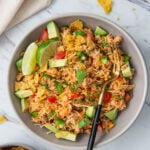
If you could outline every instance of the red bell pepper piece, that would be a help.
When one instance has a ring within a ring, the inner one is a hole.
[[[34,98],[36,96],[35,92],[34,94],[30,96],[30,98]]]
[[[126,91],[125,96],[124,98],[125,102],[129,102],[131,98],[131,95],[127,92]]]
[[[119,81],[123,80],[122,79],[122,77],[120,76],[116,79]]]
[[[52,97],[48,97],[48,100],[50,103],[54,103],[56,101],[56,97],[54,96]]]
[[[93,58],[91,57],[89,57],[90,62],[92,65],[93,61]]]
[[[46,28],[45,28],[42,33],[41,36],[40,40],[44,42],[45,41],[49,40],[48,36],[48,32]]]
[[[103,129],[101,125],[102,124],[98,124],[98,130],[102,135],[103,133]]]
[[[73,94],[72,93],[71,98],[78,98],[80,94]]]
[[[63,51],[59,51],[56,55],[56,59],[63,59],[65,56],[65,52]]]
[[[93,31],[89,31],[87,34],[87,38],[88,37],[92,40],[94,40],[94,36],[92,32]]]
[[[88,93],[91,93],[91,88],[88,88]]]
[[[112,94],[111,93],[106,91],[104,94],[104,98],[103,101],[105,104],[109,102],[110,102],[110,100],[112,96]]]
[[[77,98],[81,95],[79,93],[75,92],[75,93],[71,95],[71,98]]]

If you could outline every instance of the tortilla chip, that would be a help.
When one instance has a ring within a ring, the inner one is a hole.
[[[6,122],[7,120],[8,119],[4,116],[0,116],[0,124]]]
[[[77,20],[73,22],[70,24],[70,29],[73,31],[78,30],[82,30],[83,28],[83,23],[79,20]]]
[[[112,0],[97,0],[100,5],[101,5],[104,10],[106,14],[110,13],[112,9]]]

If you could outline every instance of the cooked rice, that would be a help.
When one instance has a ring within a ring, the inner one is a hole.
[[[100,94],[93,95],[95,96],[88,97],[87,90],[90,89],[90,94],[97,93],[102,87],[104,82],[110,79],[113,65],[116,61],[116,50],[119,54],[121,68],[126,67],[122,56],[123,52],[120,47],[120,43],[122,39],[120,36],[113,37],[111,34],[103,37],[98,36],[94,36],[91,28],[83,28],[82,22],[77,22],[71,25],[70,24],[70,28],[61,28],[61,39],[63,43],[59,48],[58,46],[58,51],[65,51],[65,58],[68,59],[68,66],[59,68],[49,68],[47,63],[41,70],[37,65],[37,71],[31,75],[24,76],[21,71],[17,74],[15,85],[15,91],[22,89],[27,90],[32,90],[35,96],[31,96],[27,98],[29,105],[29,111],[30,113],[35,111],[38,112],[38,116],[36,118],[32,117],[32,122],[42,125],[51,122],[55,127],[59,129],[59,126],[56,126],[53,121],[55,118],[59,118],[65,120],[65,126],[60,130],[64,130],[71,131],[77,133],[89,133],[92,126],[92,118],[90,124],[82,128],[78,128],[78,124],[85,116],[86,111],[85,107],[76,107],[74,103],[91,106],[96,106]],[[122,100],[112,97],[109,103],[103,103],[102,111],[101,116],[102,126],[107,133],[115,124],[103,114],[117,107],[120,112],[128,106],[124,98]],[[127,91],[131,91],[135,86],[129,82],[132,79],[124,78],[120,72],[120,77],[114,81],[109,85],[109,92],[120,97],[124,97],[126,92]],[[77,79],[76,72],[77,69],[86,71],[85,77],[82,83],[80,84],[77,92],[80,96],[72,98],[71,96],[75,92],[69,87],[77,83]],[[77,51],[89,52],[88,59],[83,62],[77,61],[78,57],[76,54]],[[63,93],[59,95],[54,82],[57,81],[63,83]],[[74,36],[71,32],[78,29],[83,31],[88,35],[84,36]],[[106,64],[100,63],[100,57],[104,56],[103,52],[108,56],[108,60]],[[46,99],[53,96],[57,99],[55,103],[51,103]],[[47,118],[51,112],[56,111],[55,116],[50,119]],[[53,77],[52,79],[44,77],[43,74],[44,73]],[[40,84],[47,84],[48,90],[43,86]],[[69,85],[69,86],[64,83],[64,79]],[[97,88],[96,83],[100,84]]]

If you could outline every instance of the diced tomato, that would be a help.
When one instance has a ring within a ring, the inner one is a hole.
[[[109,102],[112,96],[112,94],[111,93],[106,91],[104,94],[104,98],[103,101],[105,104]]]
[[[59,59],[63,59],[65,56],[65,52],[63,51],[59,51],[56,55],[56,57],[54,58]]]
[[[54,96],[52,97],[48,97],[48,100],[50,103],[54,103],[56,101],[56,97]]]
[[[32,98],[33,98],[37,95],[34,94],[29,97]]]
[[[72,93],[71,98],[77,98],[81,95],[78,93],[77,94],[73,94]]]
[[[120,76],[116,79],[119,81],[123,80],[122,79],[122,77]]]
[[[131,98],[131,95],[127,92],[126,91],[125,96],[124,98],[125,102],[129,102]]]
[[[91,88],[88,88],[88,93],[91,93]]]
[[[102,135],[103,133],[103,129],[101,125],[102,124],[98,124],[98,130]]]
[[[92,32],[90,30],[87,34],[87,38],[88,37],[92,40],[94,40],[94,36]]]
[[[93,58],[91,57],[89,57],[90,62],[92,65],[93,61]]]
[[[44,41],[42,42],[49,40],[48,36],[48,32],[46,28],[45,28],[42,33],[41,35],[41,39],[40,37],[41,41]]]
[[[94,36],[92,32],[90,35],[92,41],[93,39],[94,41]]]

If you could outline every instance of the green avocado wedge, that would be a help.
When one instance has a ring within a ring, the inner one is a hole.
[[[55,40],[49,40],[44,42],[39,46],[36,57],[37,64],[41,67],[43,67],[48,60],[49,59],[53,56],[54,56],[57,50],[57,48],[60,44],[61,46],[61,41]]]
[[[114,121],[116,118],[118,114],[118,109],[116,108],[110,111],[105,113],[104,115],[112,121]]]
[[[98,26],[96,26],[95,35],[105,36],[109,33],[107,31],[102,28]]]
[[[90,118],[94,118],[95,112],[96,110],[94,106],[89,106],[86,111],[86,115]]]
[[[48,31],[48,35],[49,39],[57,39],[61,36],[60,35],[59,29],[54,21],[50,21],[47,26]]]
[[[17,97],[23,99],[21,98],[26,98],[34,94],[33,93],[31,90],[19,90],[14,93]]]
[[[77,136],[78,135],[72,132],[65,131],[61,130],[59,130],[49,123],[45,123],[47,124],[43,124],[45,125],[43,126],[52,132],[55,133],[55,137],[57,133],[58,134],[59,132],[59,134],[66,132],[67,133],[64,137],[63,134],[62,135],[60,138],[67,140],[74,141],[76,141]]]
[[[27,111],[29,107],[29,103],[28,103],[27,99],[23,98],[21,100],[21,108],[22,112],[26,112]]]
[[[18,70],[20,70],[20,69],[22,66],[22,61],[23,59],[21,57],[20,59],[16,61],[16,65]]]

